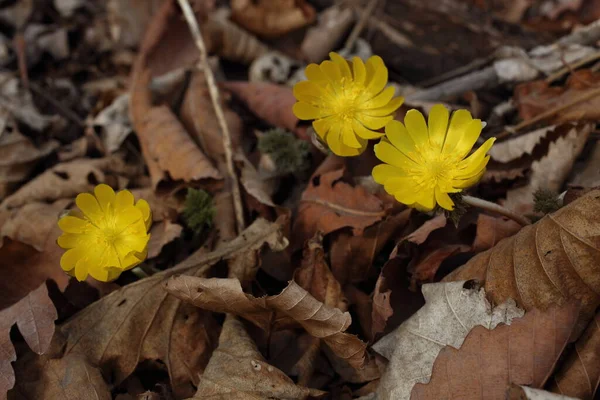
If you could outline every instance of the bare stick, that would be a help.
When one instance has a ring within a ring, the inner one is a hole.
[[[370,17],[373,13],[378,2],[378,0],[370,0],[370,1],[365,10],[361,12],[360,18],[358,22],[354,27],[345,43],[344,48],[349,50],[354,44],[356,40],[366,25]]]
[[[177,0],[180,6],[200,54],[200,59],[199,63],[206,77],[208,87],[212,103],[223,134],[223,142],[227,167],[231,180],[234,208],[236,217],[238,233],[242,231],[245,227],[244,215],[238,178],[235,171],[232,148],[231,136],[220,102],[219,93],[213,72],[208,63],[207,52],[202,35],[193,11],[188,0]]]
[[[461,198],[466,203],[472,206],[505,216],[515,221],[521,225],[524,226],[531,224],[531,223],[527,218],[508,209],[495,203],[475,197],[466,195]]]

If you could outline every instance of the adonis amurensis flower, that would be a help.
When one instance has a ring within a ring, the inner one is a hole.
[[[329,147],[334,154],[341,156],[357,156],[365,150],[368,140],[383,137],[382,133],[376,132],[393,119],[393,115],[403,102],[403,97],[394,97],[395,89],[391,87],[386,88],[388,77],[388,70],[379,56],[372,56],[364,63],[358,56],[349,62],[336,53],[332,52],[329,59],[319,64],[309,64],[305,71],[308,80],[297,83],[294,87],[294,95],[298,101],[293,108],[294,113],[300,120],[314,120],[312,124],[317,134]]]
[[[453,210],[454,204],[448,193],[456,193],[477,183],[485,171],[489,158],[488,152],[496,138],[490,138],[478,149],[470,155],[469,154],[480,135],[483,125],[479,119],[473,119],[468,110],[457,110],[449,119],[449,112],[443,105],[439,104],[432,107],[427,124],[422,114],[416,110],[408,111],[403,123],[392,120],[385,128],[385,137],[375,147],[375,154],[384,164],[377,165],[372,172],[375,181],[383,185],[386,191],[400,202],[423,211],[432,210],[437,204],[447,210]]]
[[[58,224],[64,233],[58,238],[57,244],[66,250],[60,261],[62,269],[80,281],[85,280],[88,274],[97,280],[106,282],[114,280],[124,271],[133,268],[147,257],[147,247],[150,236],[148,232],[152,219],[150,206],[143,198],[134,203],[134,195],[125,189],[117,193],[108,185],[100,184],[94,190],[94,195],[87,193],[79,194],[76,199],[77,210],[70,211],[69,214],[59,219]]]

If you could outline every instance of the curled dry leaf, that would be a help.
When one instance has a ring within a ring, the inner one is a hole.
[[[242,323],[229,314],[225,320],[217,349],[214,352],[207,366],[193,399],[263,399],[267,398],[290,399],[304,399],[309,396],[320,396],[325,392],[296,385],[285,373],[267,363],[246,331]]]
[[[201,249],[173,268],[126,286],[92,304],[60,327],[61,331],[67,338],[65,354],[84,353],[92,363],[99,366],[119,383],[132,373],[140,361],[158,359],[166,363],[174,392],[180,397],[191,396],[198,381],[198,375],[205,367],[215,343],[218,326],[209,314],[183,303],[163,290],[162,284],[167,277],[179,273],[201,276],[207,272],[211,266],[224,259],[229,259],[241,254],[250,254],[259,250],[266,243],[274,247],[281,246],[282,238],[280,225],[262,220],[257,220],[238,237],[209,253]]]
[[[15,323],[29,347],[37,354],[43,354],[48,350],[55,331],[54,321],[58,318],[55,307],[48,296],[47,285],[43,283],[18,302],[0,312],[0,350],[3,355],[0,359],[0,398],[6,399],[6,393],[15,385],[15,375],[11,363],[16,360],[17,356],[10,338],[10,330]]]
[[[417,384],[412,391],[411,399],[429,399],[440,398],[469,400],[473,399],[504,398],[510,384],[524,385],[535,388],[542,388],[552,371],[571,335],[577,320],[578,304],[568,304],[563,307],[549,309],[543,312],[535,309],[525,314],[523,318],[513,319],[511,324],[499,326],[492,330],[479,326],[474,327],[465,339],[459,349],[448,346],[441,350],[435,361],[430,382],[426,384]],[[482,362],[482,355],[485,355],[486,362]]]
[[[316,19],[316,12],[313,7],[304,0],[233,0],[231,3],[232,14],[231,19],[247,30],[263,37],[273,38],[281,36],[287,33],[310,24]]]
[[[215,163],[219,166],[224,162],[225,156],[221,129],[214,110],[205,76],[202,71],[195,71],[193,75],[182,106],[181,117],[183,123],[188,131],[192,133],[196,140],[200,145],[205,154],[212,158]],[[242,122],[239,116],[229,108],[221,96],[221,104],[228,127],[230,131],[233,149],[238,149],[243,131]]]
[[[529,82],[517,85],[514,98],[520,115],[523,120],[528,120],[544,112],[559,106],[565,106],[581,97],[588,95],[593,95],[593,92],[598,91],[597,85],[600,80],[600,74],[587,69],[572,71],[572,73],[564,87],[549,86],[549,83],[545,80]],[[600,96],[595,95],[568,107],[563,108],[549,120],[553,123],[572,121],[594,121],[600,118]]]
[[[378,223],[365,229],[363,234],[359,236],[355,236],[345,230],[343,230],[333,239],[330,252],[331,264],[332,270],[337,279],[342,283],[355,283],[363,281],[367,279],[372,271],[374,259],[391,238],[406,226],[409,221],[411,214],[411,209],[406,209],[395,215],[387,218]]]
[[[221,173],[217,170],[189,136],[182,124],[167,105],[151,106],[150,92],[147,87],[150,77],[147,70],[143,74],[139,75],[133,85],[130,107],[134,126],[141,143],[142,149],[150,174],[155,189],[161,181],[166,179],[181,180],[188,182],[210,179],[215,180],[222,179]]]
[[[459,348],[470,330],[479,324],[490,330],[501,323],[511,324],[512,319],[523,315],[523,311],[519,309],[510,301],[493,308],[486,299],[485,291],[481,288],[470,288],[474,282],[462,282],[440,283],[423,285],[422,290],[427,303],[420,310],[392,332],[373,345],[373,349],[390,360],[377,392],[380,399],[408,399],[414,384],[428,382],[436,358],[444,346],[448,345]]]
[[[552,392],[559,393],[563,395],[575,397],[584,400],[589,400],[593,399],[598,390],[600,383],[600,312],[598,312],[590,322],[585,331],[575,344],[575,348],[570,353],[559,369],[550,380],[549,388]]]
[[[359,369],[363,364],[366,353],[366,344],[356,337],[344,332],[351,324],[350,314],[324,304],[316,299],[292,280],[288,285],[279,295],[257,298],[242,291],[242,287],[237,279],[201,278],[185,276],[178,276],[168,280],[166,284],[167,291],[180,299],[205,309],[215,312],[224,312],[240,316],[252,322],[266,331],[272,328],[289,327],[291,322],[295,322],[300,325],[313,336],[320,339],[331,348],[334,353],[354,367]]]
[[[0,227],[0,260],[2,260],[2,267],[0,271],[0,310],[16,302],[38,287],[48,279],[53,279],[61,290],[68,285],[69,278],[60,267],[60,258],[63,252],[55,243],[61,232],[57,224],[58,217],[68,204],[68,201],[59,201],[51,205],[43,203],[31,203],[11,212],[7,220]]]
[[[361,186],[354,187],[341,180],[344,172],[343,168],[320,174],[318,170],[312,178],[309,185],[304,192],[298,210],[298,214],[293,229],[293,234],[296,245],[301,245],[318,231],[325,235],[339,229],[347,227],[352,228],[352,235],[359,236],[363,234],[364,229],[383,219],[386,214],[383,202],[377,197],[369,193]]]
[[[220,11],[229,11],[225,9],[221,9],[209,15],[207,21],[202,27],[203,35],[210,46],[208,52],[215,53],[225,59],[246,64],[249,64],[256,59],[268,52],[269,48],[249,32],[239,27],[230,21],[228,14]]]
[[[220,85],[225,89],[228,90],[241,99],[254,114],[271,125],[295,132],[299,121],[292,111],[292,107],[296,100],[290,87],[264,82],[225,82]]]
[[[31,172],[38,162],[47,156],[58,147],[57,141],[48,141],[39,148],[33,145],[29,139],[24,136],[14,128],[12,131],[6,130],[6,126],[2,126],[0,137],[0,200],[4,199],[13,189],[16,185],[24,180]]]
[[[165,220],[158,224],[153,225],[150,232],[150,240],[148,244],[148,259],[153,258],[159,255],[164,246],[169,243],[180,237],[183,228],[181,225]]]
[[[17,362],[15,366],[17,381],[14,397],[19,400],[52,400],[61,398],[68,399],[79,399],[112,400],[110,391],[99,369],[90,364],[85,355],[77,354],[72,354],[61,358],[52,359],[46,356],[26,359]]]
[[[110,176],[116,176],[132,177],[142,172],[139,168],[125,165],[121,157],[115,156],[98,159],[80,159],[56,165],[30,181],[4,200],[0,205],[0,207],[13,208],[35,201],[52,201],[63,198],[73,198],[79,193],[92,191],[98,183],[111,183]]]
[[[572,127],[564,137],[560,137],[554,142],[549,145],[548,152],[541,159],[534,161],[531,165],[531,172],[528,183],[522,187],[512,189],[507,192],[506,199],[502,204],[508,208],[523,213],[529,213],[533,211],[533,193],[538,189],[547,189],[556,193],[560,191],[564,182],[569,175],[577,158],[583,150],[589,136],[594,128],[595,124],[586,124]]]
[[[576,332],[580,332],[591,318],[600,302],[600,282],[598,270],[600,263],[600,191],[594,190],[552,214],[546,216],[536,223],[522,228],[516,235],[501,241],[491,249],[477,255],[464,265],[445,277],[445,281],[477,279],[483,282],[489,298],[495,304],[500,304],[509,299],[513,299],[526,310],[537,308],[543,310],[555,304],[577,299],[582,303],[580,319]]]

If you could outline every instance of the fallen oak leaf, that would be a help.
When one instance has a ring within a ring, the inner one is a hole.
[[[43,354],[49,349],[55,330],[54,322],[58,317],[56,310],[48,295],[46,284],[42,283],[38,288],[32,291],[18,302],[0,312],[0,350],[4,356],[0,359],[0,399],[6,399],[6,393],[15,385],[15,373],[10,363],[18,358],[10,338],[10,330],[15,323],[29,347],[37,354]]]
[[[509,323],[516,317],[523,316],[523,311],[517,308],[511,301],[493,308],[486,299],[484,290],[478,287],[472,288],[473,281],[461,282],[426,284],[421,288],[427,302],[420,310],[392,332],[373,345],[373,349],[390,360],[377,391],[378,396],[383,399],[408,399],[414,384],[428,382],[436,358],[444,346],[449,345],[459,349],[470,329],[478,325],[491,329],[502,323]]]
[[[578,300],[582,303],[580,317],[576,331],[580,333],[594,315],[596,308],[600,303],[600,281],[598,271],[600,261],[600,191],[594,190],[552,214],[548,214],[535,224],[524,227],[515,235],[501,241],[491,249],[477,255],[444,278],[444,281],[471,279],[478,279],[482,282],[491,301],[495,304],[499,304],[510,298],[526,310],[537,308],[543,310],[554,304],[560,304],[565,301]]]
[[[582,335],[578,339],[573,350],[569,354],[559,369],[550,380],[548,389],[552,392],[574,397],[584,400],[589,400],[593,399],[598,390],[600,383],[600,312],[597,312]]]
[[[160,359],[166,364],[173,389],[181,398],[193,394],[193,384],[197,384],[198,374],[205,368],[218,328],[210,315],[180,301],[163,290],[162,284],[166,278],[178,273],[201,275],[207,272],[217,262],[244,254],[248,255],[258,251],[266,244],[276,249],[281,249],[288,243],[281,233],[281,225],[258,219],[236,238],[209,253],[201,249],[173,268],[123,287],[87,307],[60,327],[61,332],[66,336],[65,354],[84,353],[92,363],[101,367],[109,376],[113,376],[116,384],[121,382],[134,371],[139,362],[148,359]]]
[[[325,392],[296,385],[287,375],[267,363],[246,331],[242,323],[229,314],[225,320],[219,342],[219,346],[215,350],[207,366],[193,399],[263,399],[267,398],[290,399],[303,399],[309,396],[322,396]]]
[[[543,312],[536,309],[526,313],[524,317],[513,319],[511,325],[501,325],[492,330],[477,325],[470,331],[459,349],[449,346],[441,350],[434,363],[430,381],[426,384],[418,383],[412,390],[410,399],[424,399],[441,398],[470,400],[474,399],[503,398],[512,383],[540,389],[547,380],[567,343],[577,321],[578,304],[572,303],[559,308],[551,308]],[[481,362],[481,356],[485,354],[486,362]]]
[[[364,364],[367,345],[355,336],[344,332],[351,325],[351,318],[349,313],[326,305],[316,299],[292,280],[284,290],[277,295],[258,298],[243,292],[240,284],[237,279],[212,278],[208,279],[189,276],[179,276],[170,278],[164,285],[167,291],[182,300],[204,309],[215,312],[223,312],[240,316],[247,319],[264,330],[275,329],[294,326],[293,322],[300,325],[313,336],[320,339],[331,348],[334,353],[354,367],[359,368]]]
[[[71,354],[61,358],[50,358],[46,356],[25,358],[15,364],[17,383],[11,394],[11,399],[20,400],[53,400],[58,398],[77,399],[112,400],[110,391],[99,369],[90,364],[84,355],[78,354]],[[34,356],[32,353],[25,356]]]
[[[320,231],[325,235],[342,228],[351,227],[353,235],[358,236],[362,235],[364,229],[383,219],[387,213],[383,202],[377,197],[371,194],[361,186],[354,187],[341,180],[344,173],[344,168],[320,174],[316,172],[311,179],[309,185],[304,192],[301,199],[293,229],[294,242],[300,245],[313,236],[315,232]]]

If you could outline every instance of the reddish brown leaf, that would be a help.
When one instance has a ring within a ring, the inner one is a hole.
[[[458,350],[449,346],[442,349],[435,361],[430,382],[426,384],[416,384],[411,394],[411,399],[434,399],[438,398],[455,399],[503,399],[511,384],[524,385],[541,389],[548,378],[574,329],[577,319],[578,305],[569,304],[560,308],[551,308],[544,312],[534,309],[521,318],[513,320],[511,325],[502,325],[491,331],[479,325],[472,329]]]
[[[316,17],[316,12],[313,7],[304,0],[261,0],[257,1],[249,0],[234,0],[231,2],[232,14],[231,19],[247,30],[260,36],[273,38],[281,36],[287,33],[312,23]]]
[[[11,363],[16,360],[17,356],[10,338],[10,330],[15,323],[23,337],[31,349],[38,354],[44,354],[48,349],[55,331],[54,322],[57,318],[57,312],[48,295],[46,284],[42,283],[38,288],[32,291],[25,297],[18,302],[0,312],[0,350],[3,355],[0,359],[0,398],[6,399],[6,393],[15,385],[15,375]]]
[[[586,330],[575,344],[568,357],[562,364],[560,368],[554,375],[550,382],[549,389],[553,392],[568,396],[575,397],[584,400],[591,400],[597,392],[600,384],[600,311],[590,322]]]
[[[419,261],[416,265],[410,267],[410,270],[413,271],[413,281],[422,282],[434,282],[435,275],[443,261],[452,256],[467,251],[471,248],[467,245],[453,244],[440,247],[426,253]]]
[[[580,332],[595,312],[596,307],[600,304],[600,276],[598,268],[600,264],[600,191],[592,191],[554,213],[546,216],[535,224],[522,228],[516,235],[501,241],[493,248],[472,258],[469,262],[446,277],[446,281],[454,280],[477,279],[485,283],[486,292],[494,303],[499,304],[511,297],[527,310],[536,308],[545,309],[554,304],[576,299],[582,302],[581,316],[577,331]]]
[[[369,193],[361,186],[354,187],[341,180],[344,170],[340,169],[321,174],[315,173],[312,178],[309,185],[303,194],[298,210],[298,214],[293,229],[294,242],[298,245],[303,243],[319,231],[325,235],[336,230],[346,227],[352,228],[353,235],[357,236],[362,235],[364,229],[383,219],[386,213],[383,202],[375,196]]]
[[[477,252],[483,251],[491,248],[504,238],[512,236],[520,230],[521,226],[516,222],[507,218],[499,217],[493,217],[483,214],[478,214],[476,235],[470,250]]]

